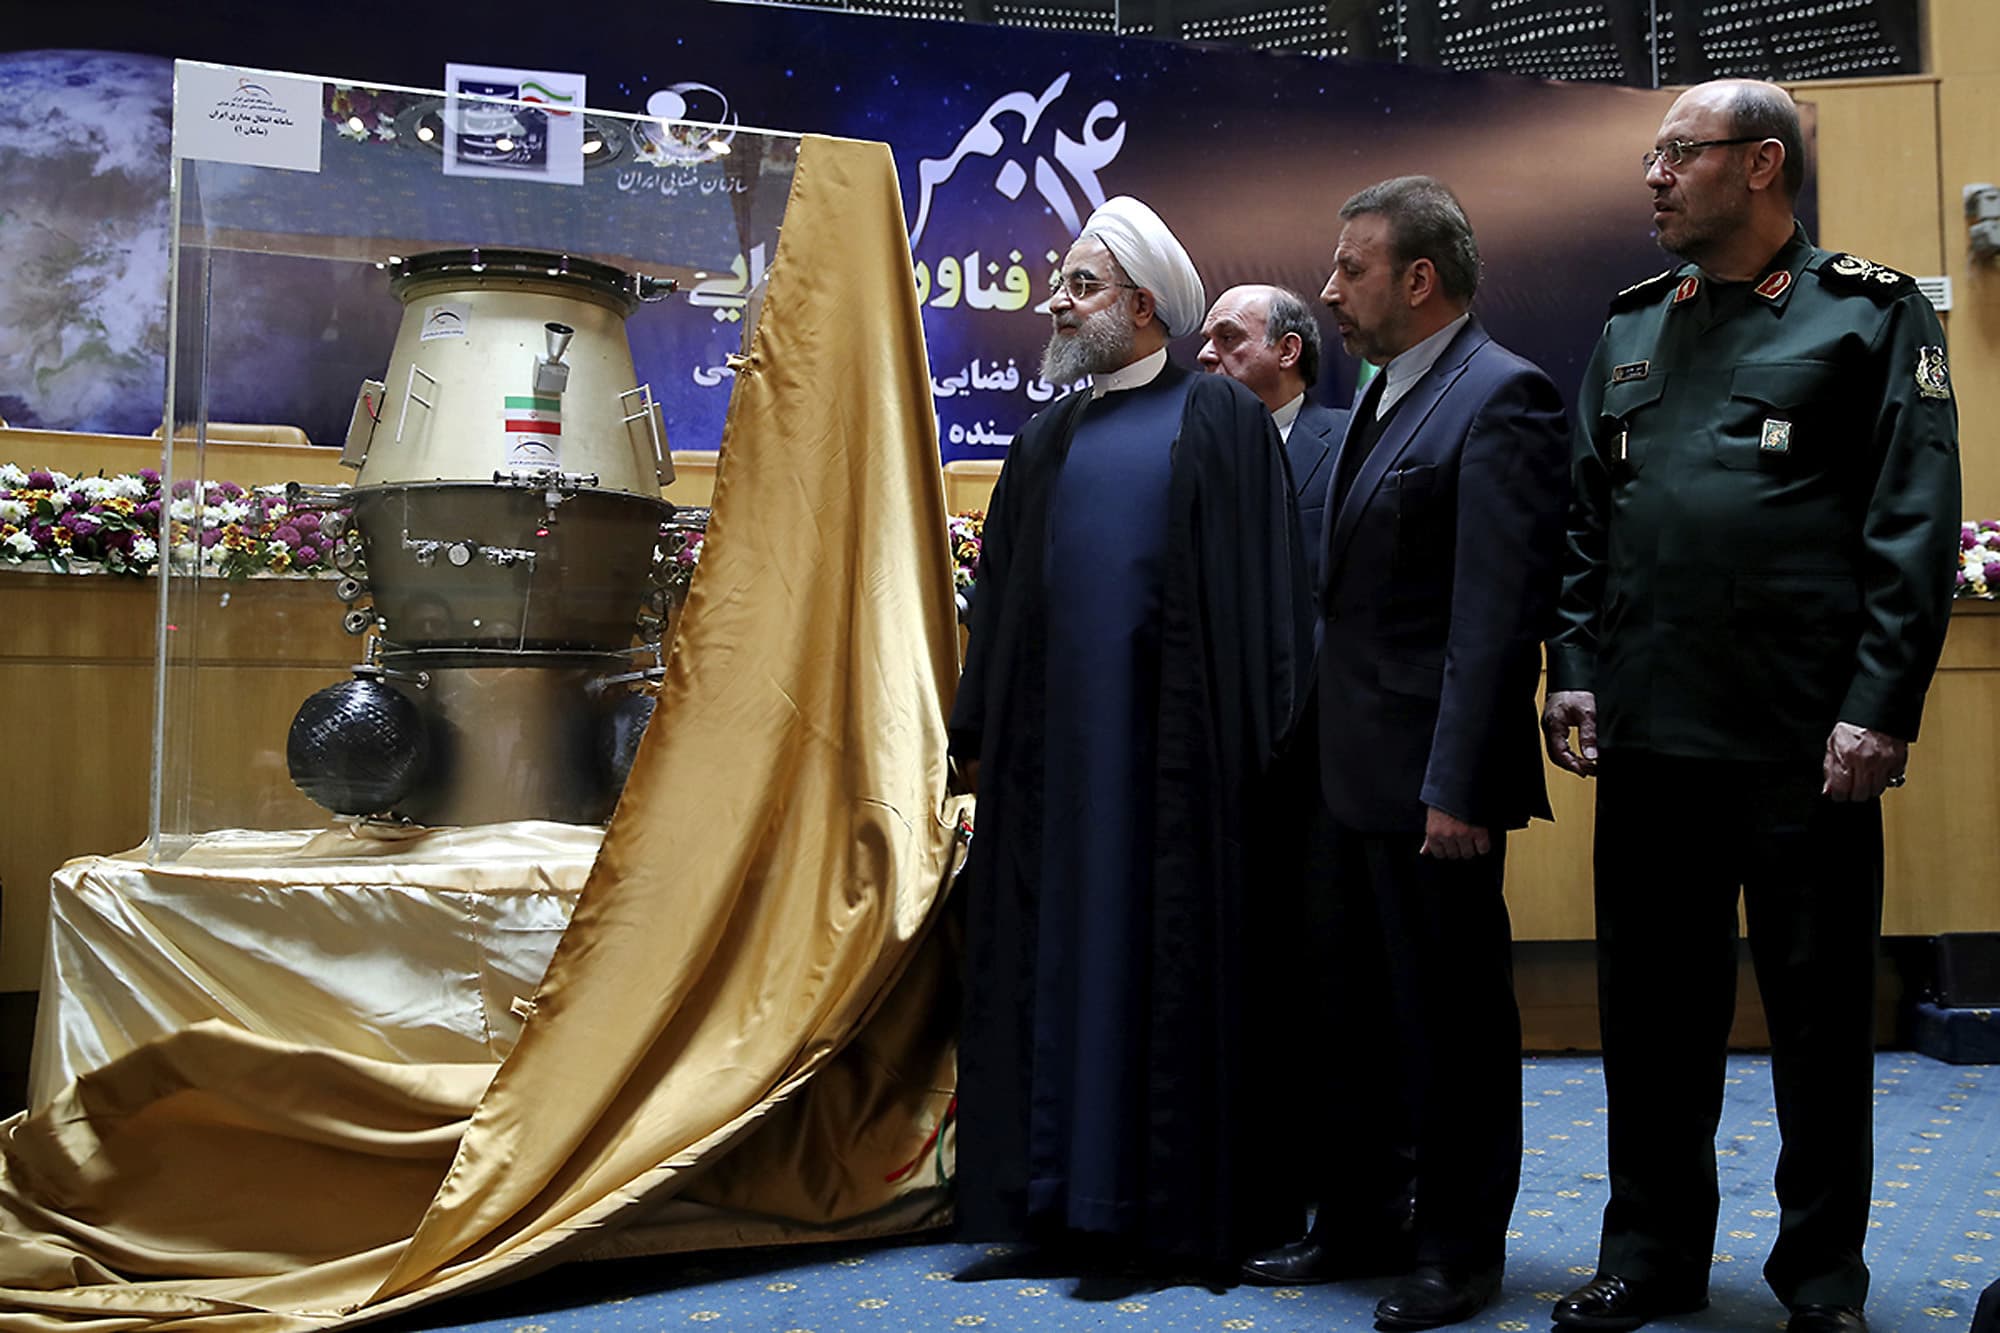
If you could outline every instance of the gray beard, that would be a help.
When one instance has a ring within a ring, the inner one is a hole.
[[[1053,386],[1069,385],[1087,376],[1103,374],[1122,368],[1131,362],[1135,341],[1135,330],[1122,306],[1111,306],[1084,319],[1069,336],[1053,332],[1045,348],[1041,371],[1042,381]]]

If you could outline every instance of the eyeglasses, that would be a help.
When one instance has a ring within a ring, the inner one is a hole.
[[[1050,300],[1065,293],[1074,302],[1080,302],[1106,287],[1120,287],[1136,290],[1140,289],[1137,284],[1100,279],[1084,270],[1076,270],[1066,274],[1059,271],[1052,274],[1049,280],[1048,289]]]
[[[1655,164],[1664,161],[1669,169],[1679,169],[1688,157],[1704,149],[1719,146],[1733,146],[1763,142],[1764,136],[1746,136],[1698,141],[1675,140],[1645,153],[1642,157],[1642,164],[1649,172]]]

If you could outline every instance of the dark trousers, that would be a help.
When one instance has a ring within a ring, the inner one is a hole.
[[[1737,909],[1740,890],[1752,957],[1769,1024],[1775,1099],[1782,1144],[1775,1182],[1782,1217],[1764,1276],[1785,1304],[1863,1305],[1869,1281],[1861,1250],[1868,1219],[1872,1164],[1873,999],[1881,916],[1882,840],[1879,802],[1840,804],[1819,798],[1820,768],[1687,760],[1628,754],[1605,756],[1597,781],[1595,870],[1600,1016],[1607,1090],[1610,1200],[1604,1215],[1601,1271],[1692,1292],[1705,1291],[1719,1204],[1716,1146],[1737,973]]]
[[[1421,835],[1361,833],[1335,823],[1328,829],[1337,948],[1329,983],[1340,1017],[1336,1027],[1356,1067],[1382,1070],[1383,1089],[1349,1087],[1329,1117],[1329,1135],[1358,1155],[1359,1206],[1372,1209],[1409,1166],[1399,1149],[1411,1143],[1415,1152],[1414,1221],[1419,1260],[1482,1268],[1502,1263],[1507,1225],[1518,1190],[1522,1149],[1520,1027],[1512,980],[1510,925],[1502,892],[1505,833],[1494,831],[1492,852],[1472,860],[1445,861],[1418,855]],[[1322,1199],[1321,1217],[1338,1223],[1347,1202],[1337,1195]]]

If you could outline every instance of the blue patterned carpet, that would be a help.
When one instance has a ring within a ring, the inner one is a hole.
[[[894,1333],[915,1329],[1192,1331],[1251,1330],[1255,1333],[1368,1329],[1387,1280],[1295,1289],[1133,1286],[1130,1280],[1057,1275],[958,1281],[954,1276],[1007,1253],[981,1246],[918,1240],[672,1257],[569,1266],[492,1294],[434,1307],[397,1323],[398,1330],[467,1329],[490,1333],[642,1333],[696,1328],[754,1333]],[[1875,1280],[1868,1313],[1875,1333],[1965,1332],[1979,1291],[2000,1272],[2000,1075],[1903,1053],[1878,1056],[1875,1214],[1867,1254]],[[1605,1198],[1603,1084],[1596,1058],[1534,1058],[1524,1063],[1525,1166],[1502,1298],[1463,1330],[1547,1331],[1549,1303],[1594,1272],[1598,1221]],[[1709,1310],[1648,1325],[1659,1333],[1760,1333],[1781,1328],[1786,1313],[1763,1285],[1760,1270],[1778,1221],[1770,1183],[1778,1146],[1767,1057],[1733,1057],[1719,1147],[1723,1196]]]

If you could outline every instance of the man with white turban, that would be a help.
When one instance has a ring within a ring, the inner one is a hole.
[[[1206,295],[1186,251],[1149,207],[1121,196],[1092,214],[1052,280],[1045,380],[1091,383],[1045,408],[1017,434],[989,505],[968,656],[951,724],[952,750],[979,788],[978,828],[965,878],[968,984],[960,1054],[958,1210],[967,1234],[1135,1259],[1225,1266],[1282,1235],[1293,1216],[1290,1175],[1264,1142],[1275,1109],[1257,1085],[1275,1063],[1250,1042],[1268,1012],[1248,990],[1263,904],[1244,892],[1257,784],[1291,718],[1311,652],[1311,609],[1291,482],[1273,417],[1244,385],[1172,363],[1166,343],[1200,328]]]

